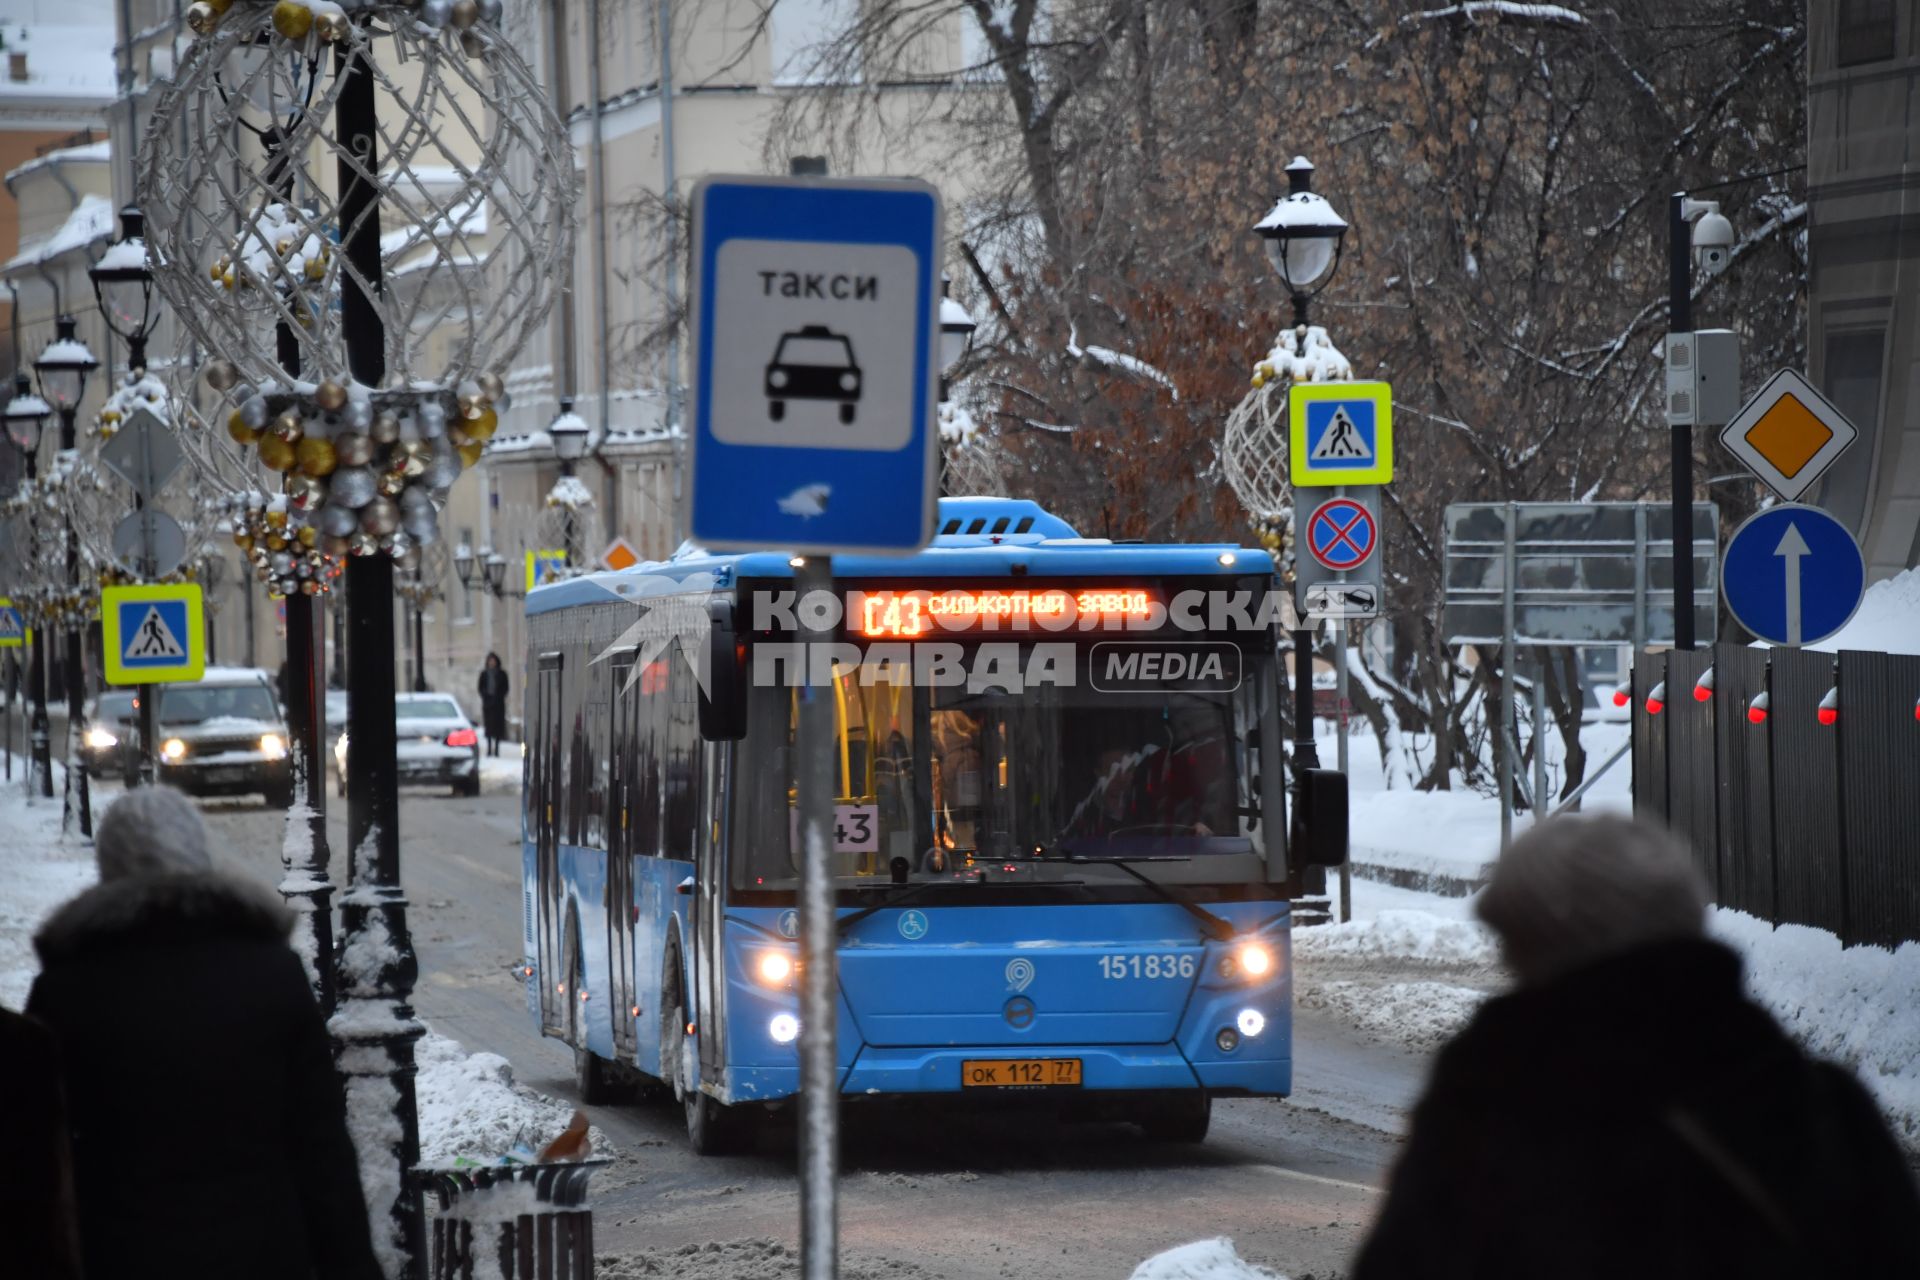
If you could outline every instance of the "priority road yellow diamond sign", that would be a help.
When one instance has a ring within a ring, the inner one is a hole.
[[[1754,473],[1789,503],[1808,490],[1859,435],[1855,426],[1802,376],[1789,369],[1778,372],[1721,432],[1722,443]]]

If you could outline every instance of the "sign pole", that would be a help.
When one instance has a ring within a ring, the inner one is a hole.
[[[838,1082],[836,1037],[837,937],[833,890],[832,773],[835,727],[830,688],[819,683],[814,656],[828,654],[833,632],[803,625],[801,638],[808,677],[801,685],[798,729],[799,793],[802,851],[800,921],[802,1110],[800,1124],[801,1192],[801,1245],[804,1280],[833,1280],[837,1273]],[[796,570],[796,594],[802,619],[830,616],[805,606],[810,594],[833,592],[831,556],[809,556]]]
[[[155,778],[156,688],[150,682],[136,686],[140,748],[138,768],[138,780],[141,786],[153,786]],[[144,517],[148,496],[143,489],[136,488],[136,507],[141,513],[141,557],[140,574],[143,581],[152,582],[157,578],[152,520]],[[141,429],[140,436],[142,477],[150,482],[153,474],[152,437],[150,429]]]
[[[1547,770],[1545,756],[1545,735],[1547,723],[1545,684],[1547,665],[1544,658],[1536,659],[1532,697],[1532,724],[1534,757],[1532,798],[1535,824],[1545,819],[1548,811],[1547,786]]]
[[[1514,766],[1510,728],[1513,721],[1513,655],[1515,647],[1515,547],[1517,512],[1512,502],[1505,504],[1504,550],[1502,564],[1502,601],[1501,680],[1496,749],[1499,763],[1498,780],[1500,799],[1500,844],[1503,851],[1510,845],[1512,837]]]
[[[1349,643],[1349,623],[1343,618],[1334,621],[1336,643],[1337,733],[1336,741],[1337,747],[1336,768],[1345,777],[1349,772],[1349,730],[1348,725],[1349,679],[1348,649]],[[1350,859],[1342,859],[1338,873],[1341,896],[1340,921],[1347,924],[1352,918]]]
[[[1692,508],[1692,411],[1687,412],[1685,421],[1675,421],[1671,394],[1668,398],[1668,416],[1672,443],[1673,595],[1675,614],[1675,649],[1690,651],[1696,646],[1693,609]],[[1669,223],[1669,342],[1677,334],[1690,334],[1693,327],[1691,311],[1691,230],[1685,211],[1687,193],[1678,191],[1670,196]]]

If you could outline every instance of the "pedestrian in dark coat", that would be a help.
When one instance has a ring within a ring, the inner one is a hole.
[[[1685,850],[1664,831],[1613,817],[1553,820],[1516,841],[1501,860],[1477,910],[1498,935],[1519,988],[1489,1001],[1439,1057],[1381,1212],[1352,1272],[1355,1280],[1437,1277],[1592,1280],[1644,1277],[1920,1276],[1920,1201],[1913,1178],[1873,1100],[1849,1072],[1809,1057],[1743,992],[1739,956],[1704,936],[1705,890]]]
[[[88,1277],[184,1276],[254,1280],[259,1277],[374,1278],[380,1275],[327,1031],[301,962],[287,944],[292,915],[268,888],[213,872],[198,810],[176,791],[151,788],[129,792],[103,815],[95,837],[101,883],[60,908],[34,939],[42,964],[27,1006],[59,1039],[65,1070],[84,1262]]]
[[[483,709],[483,726],[489,742],[489,755],[499,755],[499,744],[505,737],[506,709],[509,692],[509,679],[497,653],[488,652],[478,680],[478,689]]]
[[[52,1034],[35,1020],[0,1007],[0,1154],[0,1262],[8,1273],[57,1280],[77,1280],[82,1275],[77,1208],[58,1046]]]

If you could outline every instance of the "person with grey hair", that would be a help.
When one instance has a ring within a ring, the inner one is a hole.
[[[1920,1276],[1920,1192],[1873,1099],[1845,1069],[1808,1057],[1744,991],[1739,957],[1706,935],[1707,888],[1686,847],[1661,828],[1619,817],[1552,818],[1519,837],[1502,856],[1475,909],[1496,935],[1517,987],[1488,1001],[1438,1057],[1382,1208],[1351,1272],[1354,1280],[1412,1277],[1553,1277],[1557,1280],[1678,1277]]]
[[[150,787],[125,794],[103,814],[95,834],[100,883],[59,908],[34,938],[42,966],[26,1008],[60,1043],[84,1268],[88,1276],[301,1277],[371,1280],[380,1275],[328,1034],[301,961],[287,943],[293,914],[266,887],[215,871],[199,810],[176,790]]]

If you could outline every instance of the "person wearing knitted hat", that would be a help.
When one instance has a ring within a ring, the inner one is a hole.
[[[327,1030],[301,961],[287,944],[293,915],[267,887],[214,871],[207,833],[196,807],[176,790],[147,788],[128,792],[105,811],[95,834],[100,882],[57,910],[34,938],[42,966],[26,1007],[60,1042],[85,1275],[93,1277],[133,1276],[354,1278],[380,1276]]]
[[[1848,1071],[1806,1055],[1744,991],[1740,958],[1706,935],[1707,891],[1688,849],[1663,829],[1618,816],[1552,818],[1524,834],[1502,855],[1475,909],[1497,937],[1516,989],[1488,1000],[1438,1057],[1380,1212],[1350,1274],[1356,1280],[1425,1277],[1553,1277],[1557,1280],[1716,1276],[1769,1277],[1920,1275],[1920,1200],[1913,1177],[1872,1098]]]

